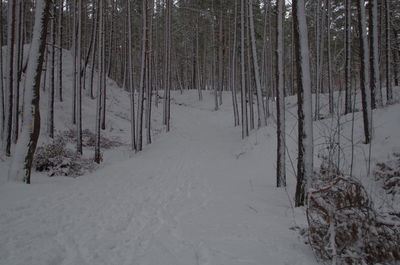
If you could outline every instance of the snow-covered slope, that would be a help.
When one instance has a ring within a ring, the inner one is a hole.
[[[275,150],[273,128],[260,132],[246,141],[240,140],[240,129],[232,126],[230,107],[225,107],[219,112],[212,111],[212,96],[206,94],[204,103],[197,103],[196,93],[186,93],[182,96],[176,95],[172,109],[173,117],[172,132],[161,136],[143,152],[123,161],[114,163],[89,175],[77,179],[36,176],[32,185],[7,184],[0,187],[0,264],[103,264],[231,264],[313,264],[313,257],[310,250],[290,227],[296,225],[286,192],[274,188],[274,154]],[[225,94],[228,103],[229,94]],[[301,212],[297,218],[302,219]]]
[[[312,252],[296,230],[306,224],[303,209],[292,209],[292,203],[295,185],[295,179],[292,165],[296,164],[296,114],[295,97],[287,99],[287,143],[290,154],[288,158],[288,190],[275,188],[276,139],[273,118],[268,127],[252,133],[248,139],[242,140],[239,127],[234,127],[229,93],[224,94],[224,104],[219,112],[213,111],[213,95],[204,91],[204,102],[199,102],[195,91],[185,91],[183,95],[172,93],[172,132],[159,134],[152,145],[146,146],[143,152],[133,155],[127,146],[106,152],[106,163],[95,172],[75,179],[62,177],[50,178],[40,174],[35,174],[30,185],[3,182],[0,187],[0,263],[9,265],[24,264],[40,265],[47,264],[186,265],[191,264],[212,265],[289,264],[308,265],[317,264]],[[378,161],[393,151],[399,150],[400,106],[395,105],[375,111],[375,138],[373,147],[372,161]],[[110,109],[107,134],[117,136],[125,142],[129,140],[129,103],[127,94],[114,86],[110,91],[108,107]],[[356,160],[355,173],[357,177],[365,176],[365,153],[369,147],[362,144],[361,116],[357,112],[355,126]],[[70,100],[63,104],[57,103],[57,128],[70,127]],[[315,123],[316,155],[330,125],[331,121],[328,119]],[[86,97],[84,102],[85,128],[94,125],[94,102]],[[351,122],[343,122],[342,142],[346,145],[351,134]],[[5,178],[7,170],[3,162],[0,177]],[[73,76],[66,74],[66,90]],[[160,112],[156,112],[156,128],[162,128],[157,122]],[[352,119],[348,114],[343,121]]]

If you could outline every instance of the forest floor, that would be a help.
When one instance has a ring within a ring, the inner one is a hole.
[[[195,92],[181,96],[177,95],[172,106],[172,132],[162,135],[143,151],[124,161],[111,163],[92,173],[76,179],[35,175],[31,186],[7,183],[0,187],[0,264],[122,264],[159,265],[216,264],[314,264],[314,258],[309,248],[292,228],[304,223],[304,214],[300,211],[294,212],[285,190],[275,188],[275,137],[272,130],[263,130],[242,142],[240,129],[232,126],[232,115],[228,106],[217,112],[212,110],[212,95],[206,95],[203,103],[197,103]],[[289,183],[294,185],[294,178],[289,178]]]
[[[298,231],[306,225],[304,209],[292,207],[295,187],[296,143],[296,106],[294,97],[287,99],[287,113],[288,189],[275,188],[276,139],[274,118],[269,119],[269,127],[251,132],[251,136],[242,141],[240,127],[234,127],[230,94],[224,93],[224,103],[219,111],[213,111],[213,96],[211,92],[204,92],[204,100],[199,102],[195,91],[185,91],[183,95],[173,92],[171,133],[164,133],[160,121],[162,107],[155,111],[153,143],[145,146],[142,152],[135,154],[129,151],[129,96],[115,87],[109,90],[109,112],[106,135],[110,137],[119,137],[124,145],[105,152],[103,164],[96,170],[78,178],[60,177],[51,177],[35,172],[30,185],[6,182],[9,161],[3,157],[0,166],[0,265],[40,265],[87,265],[91,264],[102,265],[253,265],[270,264],[311,265],[317,263],[312,251]],[[400,104],[374,111],[374,141],[372,148],[371,164],[386,160],[395,152],[400,152]],[[355,149],[354,175],[370,183],[369,190],[385,199],[370,177],[366,177],[366,160],[369,148],[362,143],[361,113],[356,113],[354,140]],[[314,124],[316,166],[324,142],[334,130],[334,119],[326,119]],[[343,169],[347,171],[352,115],[346,115],[342,120]],[[56,127],[68,129],[70,97],[66,96],[66,102],[56,104]],[[83,126],[93,130],[95,101],[84,98],[84,113],[93,123],[87,122]],[[93,155],[91,150],[84,150],[87,156]],[[46,137],[42,135],[41,142],[47,142]],[[71,76],[66,76],[66,83],[70,82]]]

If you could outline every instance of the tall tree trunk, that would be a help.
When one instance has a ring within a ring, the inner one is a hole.
[[[72,122],[75,126],[76,122],[76,102],[77,84],[78,80],[77,79],[77,56],[78,58],[77,49],[77,24],[76,20],[77,6],[77,0],[74,0],[73,3],[73,9],[72,7],[73,13],[73,20],[72,27],[73,25],[72,33],[73,31],[72,39],[73,59],[73,90],[72,111]]]
[[[63,44],[63,12],[64,6],[63,4],[64,0],[60,0],[59,3],[59,8],[58,19],[59,17],[58,24],[59,22],[58,29],[58,33],[59,57],[58,78],[58,87],[59,101],[62,102],[63,100],[63,80],[62,76],[63,68],[63,48],[62,50]]]
[[[237,8],[238,2],[239,1],[235,0],[234,22],[234,32],[233,41],[231,65],[231,82],[232,100],[233,104],[234,120],[234,125],[236,126],[240,124],[239,119],[238,105],[237,101],[236,74],[236,61],[237,33],[237,15],[238,11]]]
[[[362,101],[363,115],[364,127],[365,143],[367,144],[371,142],[372,122],[371,100],[370,79],[369,75],[370,71],[369,50],[367,32],[365,2],[366,1],[362,0],[357,1],[358,6],[359,24],[360,40],[360,44],[361,52],[360,50],[361,59],[360,74],[361,84],[360,82],[361,90]]]
[[[308,38],[308,33],[304,0],[293,0],[293,15],[295,26],[295,34],[296,56],[298,64],[297,68],[298,106],[298,152],[297,175],[297,182],[295,200],[295,206],[303,206],[305,202],[305,197],[309,180],[313,174],[313,131],[312,108],[311,79],[309,56],[310,57]]]
[[[144,102],[145,86],[144,81],[145,83],[146,65],[146,56],[147,50],[146,52],[147,38],[147,1],[149,0],[144,0],[142,6],[142,22],[142,41],[141,64],[140,77],[139,92],[137,116],[137,128],[136,126],[137,131],[136,136],[137,134],[137,151],[142,151],[143,133],[143,122]]]
[[[50,138],[54,138],[54,103],[55,81],[55,50],[56,28],[56,20],[55,22],[56,16],[55,18],[56,10],[56,6],[55,2],[52,3],[53,11],[53,12],[51,20],[51,24],[50,41],[51,47],[49,47],[51,52],[50,57],[51,61],[50,66],[51,67],[50,72],[50,87],[48,93],[48,99],[47,128],[47,132]]]
[[[0,48],[0,139],[2,142],[4,138],[5,112],[5,89],[3,79],[3,60],[4,62],[3,54],[3,50],[4,49]],[[4,46],[3,45],[3,23],[0,23],[0,47]],[[0,14],[4,13],[3,12],[3,3],[4,2],[0,1]],[[2,20],[2,16],[0,16],[1,18]]]
[[[50,1],[44,0],[37,0],[35,10],[35,21],[30,54],[28,63],[24,93],[24,102],[25,108],[22,126],[22,130],[21,135],[18,140],[13,161],[12,162],[9,179],[15,181],[24,182],[29,184],[31,181],[31,170],[33,158],[35,152],[40,130],[39,94],[40,94],[40,79],[42,71],[42,67],[46,40],[48,19],[49,17],[49,7]]]
[[[249,0],[249,8],[250,32],[252,51],[253,64],[255,80],[257,97],[257,101],[258,123],[258,127],[264,126],[266,125],[266,121],[264,109],[263,98],[262,94],[260,77],[259,70],[258,59],[256,45],[255,31],[254,27],[253,6],[253,0]]]
[[[385,1],[386,21],[385,19],[386,39],[385,55],[386,59],[386,81],[387,97],[387,101],[389,104],[392,103],[393,99],[392,83],[391,76],[391,36],[390,31],[391,33],[391,27],[390,22],[391,24],[390,13],[390,0],[383,0]]]
[[[147,65],[146,78],[147,78],[146,85],[147,90],[146,101],[146,127],[147,131],[146,136],[146,143],[150,145],[152,141],[151,138],[151,127],[152,103],[153,77],[152,63],[153,51],[153,20],[154,4],[154,0],[150,0],[149,8],[149,12],[148,21],[149,25],[147,29],[148,34],[147,41],[148,51],[146,61]]]
[[[284,0],[277,0],[277,22],[276,39],[277,43],[276,56],[277,63],[276,80],[276,86],[277,90],[276,92],[277,98],[276,102],[277,110],[277,187],[286,186],[285,158],[285,102],[284,95],[285,97],[284,84],[284,40],[283,33],[284,5]]]
[[[203,98],[202,93],[201,85],[200,80],[200,67],[199,46],[199,15],[197,15],[196,26],[196,70],[196,88],[197,86],[199,100],[202,101]]]
[[[15,29],[16,25],[15,21],[16,11],[16,0],[9,0],[8,5],[8,24],[7,31],[8,29],[7,41],[7,52],[8,50],[7,59],[7,70],[8,86],[6,92],[6,100],[5,98],[6,106],[6,123],[4,127],[5,133],[4,132],[5,138],[5,155],[9,157],[11,156],[11,145],[12,129],[13,107],[13,102],[14,82],[17,80],[14,80],[14,64],[15,34]]]
[[[250,37],[249,6],[248,2],[251,0],[246,0],[245,11],[245,15],[246,19],[245,23],[246,27],[246,45],[245,43],[246,49],[247,68],[246,75],[247,86],[246,95],[246,100],[248,101],[249,109],[249,124],[250,130],[253,130],[255,126],[254,125],[254,105],[253,80],[253,74],[251,60],[251,44]]]
[[[77,51],[77,61],[78,59],[77,68],[78,77],[77,75],[76,105],[76,114],[77,146],[77,153],[81,155],[83,154],[82,145],[82,78],[81,74],[82,65],[81,61],[82,39],[82,0],[78,0],[78,28]]]
[[[351,78],[352,74],[351,61],[351,54],[352,49],[351,40],[352,32],[351,27],[352,29],[351,6],[351,1],[353,0],[346,0],[345,5],[345,61],[345,114],[351,113],[352,109],[352,82]]]
[[[12,121],[13,125],[12,126],[12,142],[15,143],[17,142],[19,131],[19,104],[20,96],[19,98],[20,90],[20,60],[22,55],[21,48],[21,36],[20,31],[21,33],[22,19],[22,4],[21,0],[16,0],[16,8],[15,15],[16,19],[15,32],[13,33],[15,36],[14,59],[13,68],[13,107],[12,116],[13,114]]]
[[[245,20],[245,10],[244,8],[245,4],[245,0],[241,0],[241,43],[240,47],[241,51],[240,58],[241,58],[240,62],[241,66],[241,106],[242,134],[242,138],[249,135],[248,126],[247,113],[246,92],[245,68],[245,24],[244,26]]]
[[[369,26],[370,48],[370,67],[371,65],[370,74],[371,96],[371,108],[374,109],[377,107],[375,105],[382,106],[382,95],[380,75],[379,55],[378,32],[378,0],[370,0],[369,13],[370,13]]]
[[[132,38],[131,5],[131,0],[127,0],[128,7],[127,5],[128,29],[128,67],[129,83],[130,101],[131,111],[130,109],[131,121],[131,149],[136,151],[136,147],[135,126],[135,111],[134,96],[133,75],[132,50]]]
[[[331,21],[332,11],[331,13],[332,6],[331,8],[332,3],[328,0],[326,1],[327,9],[327,17],[326,15],[327,21],[327,51],[328,59],[327,57],[328,63],[328,83],[329,103],[329,111],[330,115],[333,115],[334,109],[334,90],[332,80],[332,66],[331,45]]]
[[[100,147],[101,131],[102,96],[103,94],[102,89],[103,85],[104,65],[104,24],[103,20],[104,16],[103,9],[103,4],[104,0],[99,0],[98,5],[98,30],[99,34],[98,35],[99,39],[98,41],[99,45],[98,54],[98,83],[97,90],[96,119],[96,133],[95,152],[94,161],[99,164],[102,160]]]

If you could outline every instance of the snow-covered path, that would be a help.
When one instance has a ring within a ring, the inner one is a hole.
[[[275,138],[272,128],[263,130],[243,142],[240,137],[240,128],[233,128],[229,107],[213,113],[210,103],[197,103],[192,93],[192,97],[178,97],[172,107],[173,124],[171,133],[163,135],[141,153],[109,165],[94,173],[77,179],[40,177],[29,186],[18,184],[7,184],[0,186],[0,265],[29,264],[33,265],[56,264],[83,265],[87,264],[124,265],[183,265],[292,264],[316,264],[311,251],[290,227],[295,226],[294,215],[299,223],[303,223],[301,210],[293,213],[286,191],[275,188]],[[289,179],[289,184],[293,186],[293,179]]]

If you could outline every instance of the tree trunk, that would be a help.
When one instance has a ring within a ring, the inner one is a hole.
[[[364,129],[365,143],[369,144],[371,140],[372,123],[371,122],[372,115],[371,108],[371,102],[370,79],[369,75],[370,71],[369,50],[367,32],[365,4],[364,0],[357,1],[358,6],[360,41],[360,54],[361,58],[360,75],[361,82],[360,83],[361,89],[362,103],[363,113]]]
[[[375,105],[382,106],[382,99],[380,73],[379,57],[378,36],[378,0],[370,0],[369,12],[370,14],[369,24],[370,50],[370,67],[371,65],[370,74],[371,96],[371,108],[374,109],[377,107]]]
[[[51,52],[50,57],[51,61],[50,66],[51,67],[50,72],[50,87],[48,93],[48,99],[47,128],[47,132],[50,138],[54,138],[54,103],[55,81],[55,50],[56,28],[55,16],[56,12],[56,5],[53,1],[52,5],[53,9],[53,14],[51,20],[51,25],[50,40],[51,48],[50,46]]]
[[[258,127],[264,126],[266,125],[266,121],[264,109],[263,98],[262,94],[260,77],[259,70],[258,59],[256,45],[255,31],[254,27],[253,6],[253,0],[249,0],[249,10],[250,32],[252,51],[253,64],[255,79],[257,97],[257,101],[258,123]]]
[[[246,92],[245,68],[245,24],[244,26],[245,18],[245,11],[244,13],[245,0],[241,0],[241,43],[240,47],[241,51],[240,58],[241,58],[240,62],[241,66],[241,104],[242,136],[243,140],[245,138],[244,137],[249,135],[248,126],[247,113]]]
[[[62,102],[63,100],[63,80],[62,76],[63,68],[63,49],[62,51],[63,43],[63,10],[64,6],[63,4],[64,0],[60,0],[59,3],[59,13],[58,18],[59,16],[58,24],[59,22],[58,29],[58,34],[59,54],[58,81],[58,87],[59,101]]]
[[[391,37],[390,33],[391,31],[391,27],[390,22],[391,24],[390,13],[390,0],[385,0],[386,20],[385,19],[386,28],[385,26],[386,32],[386,46],[385,50],[386,64],[386,79],[387,97],[387,101],[390,105],[391,104],[393,100],[393,95],[391,79]]]
[[[96,133],[95,154],[94,161],[99,164],[102,160],[100,146],[101,133],[101,129],[102,97],[103,94],[102,89],[103,85],[104,65],[104,47],[103,49],[104,43],[104,24],[103,20],[104,16],[103,9],[103,0],[99,0],[98,5],[98,30],[99,34],[98,35],[99,39],[98,41],[99,45],[98,54],[98,84],[97,89],[96,120],[96,129],[95,127]]]
[[[2,142],[4,138],[5,112],[5,91],[3,79],[3,50],[4,49],[0,48],[0,139]],[[4,46],[3,45],[3,23],[0,23],[0,47]],[[0,14],[4,13],[3,12],[3,1],[0,1]]]
[[[5,133],[4,132],[5,138],[5,155],[9,157],[11,156],[11,145],[12,129],[13,107],[13,94],[14,82],[17,80],[14,80],[14,62],[15,36],[15,32],[16,22],[15,24],[16,2],[18,0],[9,0],[8,5],[8,24],[7,49],[8,53],[7,58],[7,70],[8,86],[6,92],[6,100],[5,98],[6,106],[6,123],[4,127]]]
[[[128,7],[127,5],[128,27],[128,65],[129,85],[130,99],[130,103],[131,111],[130,109],[131,121],[131,149],[136,151],[136,147],[135,126],[135,111],[134,96],[133,75],[132,51],[132,35],[131,14],[131,0],[127,0]]]
[[[309,180],[313,173],[313,132],[312,109],[311,79],[309,58],[310,56],[308,38],[308,33],[304,0],[293,0],[293,15],[295,26],[295,34],[296,56],[298,64],[297,68],[298,108],[298,152],[297,175],[297,182],[295,200],[295,206],[303,206],[305,202],[305,197]]]
[[[276,102],[277,110],[277,187],[286,186],[285,158],[285,113],[284,72],[284,41],[283,32],[284,6],[284,0],[278,0],[277,5],[277,22],[276,39],[277,43],[276,56],[277,63],[276,80],[276,86],[277,90],[276,92],[277,98]]]
[[[346,20],[345,27],[345,85],[345,114],[351,113],[352,109],[352,88],[351,77],[352,73],[351,62],[351,53],[352,49],[351,40],[352,32],[351,27],[352,23],[351,14],[351,1],[353,0],[346,0],[345,5],[345,22]]]
[[[40,117],[39,106],[40,84],[43,60],[46,41],[48,19],[49,17],[49,9],[50,1],[42,0],[36,0],[35,21],[30,54],[29,58],[25,84],[26,84],[24,99],[25,108],[21,135],[18,140],[9,176],[10,180],[21,182],[30,183],[31,170],[33,158],[35,152],[40,130]]]
[[[76,105],[76,114],[77,146],[77,153],[81,156],[83,152],[82,147],[82,78],[81,74],[82,65],[81,61],[82,39],[82,0],[78,0],[78,28],[77,51],[77,61],[78,59],[77,68],[78,77],[77,75]]]

